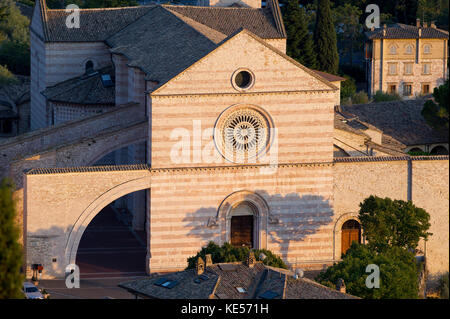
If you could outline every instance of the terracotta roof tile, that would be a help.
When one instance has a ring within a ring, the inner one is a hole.
[[[211,298],[226,299],[258,299],[266,292],[271,292],[275,299],[287,298],[304,299],[318,298],[323,299],[353,299],[358,298],[324,286],[305,278],[294,279],[291,272],[281,269],[266,266],[258,262],[251,268],[242,263],[230,263],[234,266],[232,270],[223,270],[220,263],[207,267],[205,272],[209,279],[199,284],[194,281],[197,277],[193,269],[173,273],[154,276],[147,278],[119,284],[119,287],[125,288],[132,293],[149,298],[188,299],[196,298],[201,299]],[[159,287],[154,283],[163,278],[177,280],[179,284],[170,289]],[[241,294],[236,287],[244,288],[246,292]]]
[[[44,25],[46,35],[45,40],[51,42],[82,42],[103,41],[133,23],[156,8],[163,8],[175,12],[228,36],[241,28],[246,28],[262,38],[286,38],[284,31],[278,29],[270,9],[209,7],[185,6],[155,5],[149,5],[147,6],[125,7],[119,8],[85,9],[80,9],[80,28],[72,28],[70,29],[66,27],[66,19],[68,15],[65,10],[55,9],[47,9]],[[169,22],[164,20],[159,22],[164,26]]]
[[[378,103],[363,104],[348,106],[341,106],[342,110],[357,116],[359,120],[370,124],[382,131],[384,136],[388,136],[392,140],[384,140],[388,143],[392,143],[394,139],[396,142],[407,146],[438,143],[448,143],[449,139],[448,132],[440,132],[430,127],[420,113],[426,100],[420,99],[409,100]]]
[[[370,31],[366,32],[367,38],[372,39],[378,39],[382,38],[389,39],[414,39],[419,38],[419,29],[417,26],[407,25],[398,23],[387,27],[385,36],[383,33],[384,29],[383,27],[375,29],[374,31]],[[443,30],[436,28],[428,27],[426,28],[421,28],[421,38],[441,38],[448,39],[449,35],[448,31]]]
[[[101,75],[108,74],[112,77],[114,76],[114,71],[112,67],[108,67],[100,70],[96,73],[91,75],[85,75],[70,79],[47,88],[42,93],[47,99],[53,102],[58,102],[88,105],[100,104],[105,105],[115,105],[115,86],[106,87],[102,84]]]

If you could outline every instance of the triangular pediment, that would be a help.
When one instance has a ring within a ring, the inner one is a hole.
[[[151,95],[192,94],[210,94],[247,93],[280,92],[338,90],[335,86],[313,71],[300,64],[247,30],[242,30],[222,41],[218,47],[165,83],[157,86]],[[248,70],[254,77],[253,85],[245,90],[238,90],[233,84],[233,75],[239,70]]]

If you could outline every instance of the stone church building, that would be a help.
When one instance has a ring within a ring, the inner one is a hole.
[[[147,232],[147,272],[176,271],[186,268],[186,260],[209,241],[269,249],[280,256],[291,268],[320,269],[339,260],[352,241],[363,242],[363,234],[357,217],[360,201],[371,195],[411,201],[430,212],[433,236],[419,247],[426,257],[428,270],[433,276],[448,270],[448,156],[411,157],[402,151],[392,151],[383,132],[369,124],[346,116],[343,109],[336,115],[342,78],[308,69],[286,55],[286,34],[277,0],[268,0],[266,7],[261,8],[261,2],[248,0],[209,3],[205,6],[148,5],[136,7],[80,10],[80,28],[67,28],[66,21],[70,11],[48,9],[44,0],[36,2],[31,25],[31,134],[13,139],[9,145],[10,163],[4,170],[15,176],[23,215],[23,238],[28,272],[32,264],[43,264],[46,278],[63,277],[67,264],[76,263],[76,252],[83,233],[91,220],[106,206],[114,201],[133,210],[133,227]],[[358,155],[345,150],[350,144],[344,141],[352,134],[360,138]],[[444,143],[448,149],[448,139],[433,142]]]

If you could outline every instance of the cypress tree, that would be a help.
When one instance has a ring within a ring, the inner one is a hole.
[[[12,186],[10,182],[4,179],[0,184],[0,299],[25,298],[21,292],[23,277],[20,271],[22,263],[22,250],[20,244],[18,243],[19,233],[18,229],[15,223],[15,209],[12,197]]]
[[[333,74],[337,74],[339,65],[339,59],[337,47],[337,39],[331,14],[330,4],[330,0],[319,0],[318,3],[316,22],[314,33],[315,48],[317,53],[317,65],[319,70],[322,71]]]
[[[308,29],[307,18],[306,12],[304,8],[300,8],[299,5],[298,0],[289,0],[285,10],[284,19],[287,35],[287,54],[291,57],[307,67],[312,68],[316,68],[316,56],[314,50],[314,45],[312,37]]]

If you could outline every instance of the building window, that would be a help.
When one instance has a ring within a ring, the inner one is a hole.
[[[423,66],[423,71],[422,73],[427,75],[430,74],[431,74],[431,64],[427,63],[424,63]]]
[[[407,75],[412,75],[413,73],[413,63],[405,63],[404,66],[405,67],[404,70],[404,74]]]
[[[406,46],[405,53],[408,54],[412,54],[413,52],[413,46],[409,44]]]
[[[424,46],[424,54],[430,54],[431,52],[431,46],[427,44],[427,45]]]
[[[397,47],[395,45],[391,45],[389,48],[390,55],[391,54],[397,54]]]
[[[90,60],[88,60],[85,65],[85,74],[90,74],[94,72],[94,63]]]
[[[397,64],[395,63],[389,63],[388,66],[388,74],[391,75],[396,75],[397,73]]]
[[[220,115],[215,128],[214,141],[220,153],[229,161],[234,162],[242,163],[252,159],[257,158],[268,151],[271,138],[271,128],[273,125],[270,119],[256,107],[250,106],[244,106],[240,107],[232,107]]]
[[[254,82],[254,76],[251,72],[251,71],[243,69],[238,69],[240,70],[235,71],[232,76],[232,84],[235,89],[239,91],[247,90],[251,88],[253,86]]]
[[[404,83],[403,94],[405,96],[411,96],[412,94],[412,84],[408,83],[406,83],[405,85]]]
[[[422,94],[429,94],[430,92],[430,84],[426,83],[427,84],[422,84]]]
[[[393,94],[397,93],[397,85],[395,84],[389,84],[388,87],[388,92],[389,94]]]

